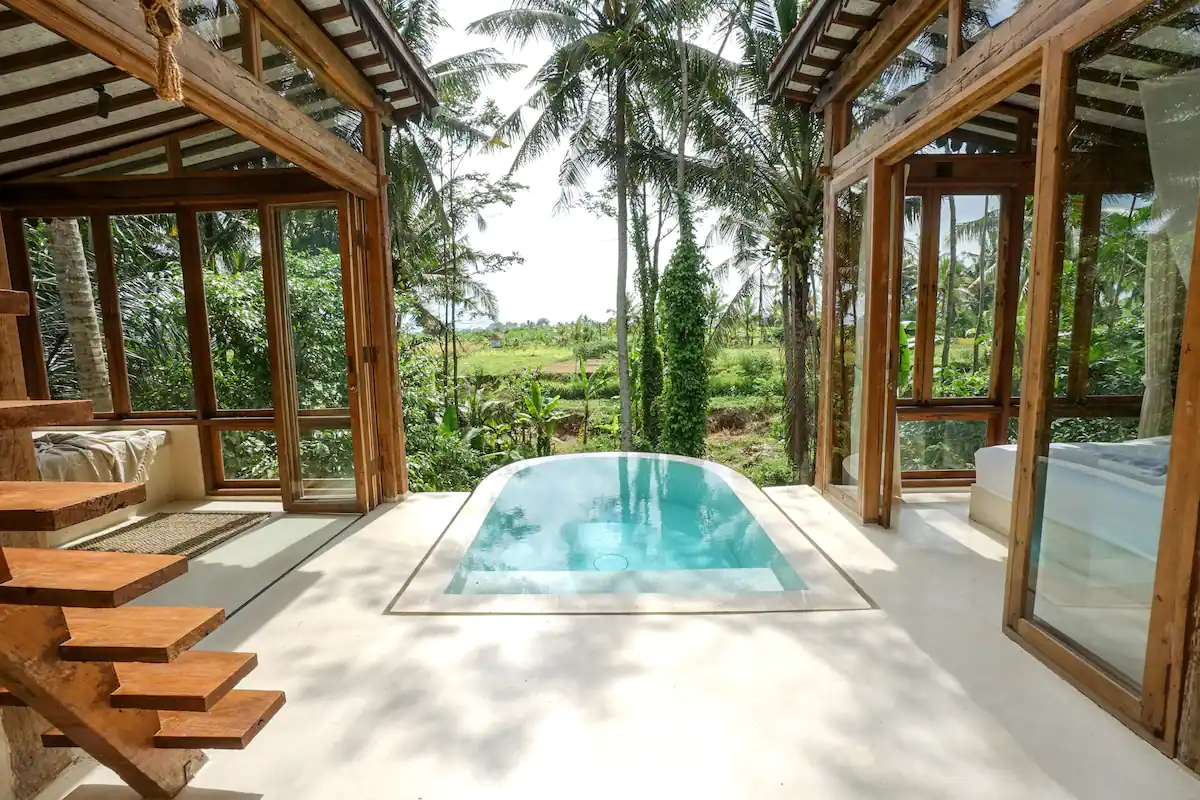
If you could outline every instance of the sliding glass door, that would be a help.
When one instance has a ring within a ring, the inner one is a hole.
[[[271,362],[283,499],[288,510],[365,511],[368,505],[370,488],[361,403],[364,353],[358,307],[361,303],[361,261],[351,228],[352,200],[342,197],[327,205],[268,206],[262,215],[268,307],[272,337]]]

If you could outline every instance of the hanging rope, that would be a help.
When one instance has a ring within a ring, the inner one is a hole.
[[[155,38],[158,46],[158,59],[157,63],[158,83],[156,90],[157,97],[164,101],[182,102],[183,97],[181,72],[173,51],[174,44],[182,37],[182,29],[177,0],[140,0],[147,31]]]

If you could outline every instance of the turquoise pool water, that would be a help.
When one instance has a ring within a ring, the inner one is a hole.
[[[513,474],[504,485],[446,590],[447,594],[613,594],[656,593],[683,595],[789,591],[808,588],[722,475],[697,463],[614,454],[600,457],[568,457],[539,462]]]

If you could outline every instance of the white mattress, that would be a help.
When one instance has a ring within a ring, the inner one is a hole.
[[[1046,474],[1045,517],[1066,526],[1089,534],[1150,560],[1156,560],[1165,493],[1165,473],[1170,444],[1168,436],[1115,444],[1090,443],[1081,445],[1052,444]],[[976,453],[977,485],[996,495],[1011,501],[1016,467],[1016,445],[982,448]]]

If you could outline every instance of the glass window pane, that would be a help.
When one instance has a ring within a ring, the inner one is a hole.
[[[1065,320],[1060,322],[1060,353],[1055,383],[1062,381],[1062,339],[1073,327],[1084,334],[1088,394],[1137,396],[1126,416],[1055,419],[1049,448],[1040,453],[1036,522],[1032,533],[1034,618],[1129,686],[1142,682],[1170,452],[1183,309],[1186,304],[1200,187],[1191,178],[1200,171],[1200,74],[1188,69],[1179,52],[1200,53],[1200,4],[1184,10],[1174,3],[1155,3],[1073,54],[1069,172],[1077,177],[1070,196],[1061,198],[1069,232],[1063,267]],[[1079,268],[1089,261],[1084,209],[1098,216],[1092,289]]]
[[[286,98],[313,119],[359,152],[363,152],[363,116],[359,109],[346,103],[335,93],[322,85],[315,74],[285,45],[264,27],[265,36],[261,46],[264,60],[264,80],[282,96]]]
[[[977,451],[986,445],[987,422],[983,420],[922,421],[903,421],[899,423],[901,462],[901,470],[950,470],[975,468],[974,456]]]
[[[356,493],[352,431],[345,429],[302,429],[300,435],[300,459],[304,497],[313,499],[354,497]]]
[[[180,4],[180,14],[184,25],[217,50],[223,52],[226,57],[238,64],[242,64],[241,35],[242,24],[240,7],[235,0],[183,0]]]
[[[113,246],[130,386],[131,406],[134,411],[187,410],[195,408],[191,362],[176,218],[174,214],[112,216]]]
[[[87,399],[92,401],[95,412],[109,412],[113,410],[105,339],[102,326],[96,275],[96,267],[89,223],[87,218],[56,218],[30,221],[25,225],[31,272],[33,276],[42,345],[52,399]]]
[[[917,300],[919,280],[920,239],[921,233],[922,197],[906,197],[905,202],[905,219],[901,269],[900,302],[900,323],[897,334],[899,338],[900,368],[897,380],[897,397],[903,399],[912,398],[914,378],[913,372],[914,356],[917,340]]]
[[[962,28],[964,47],[968,48],[983,38],[1002,22],[1012,16],[1025,4],[1026,0],[966,0]]]
[[[186,171],[217,171],[295,167],[291,163],[257,144],[228,129],[219,129],[181,140],[182,165]]]
[[[869,277],[867,262],[869,239],[866,233],[867,180],[863,180],[839,193],[836,200],[835,254],[838,270],[833,278],[836,282],[836,304],[832,312],[835,329],[832,361],[834,440],[830,484],[848,487],[857,487],[862,393],[862,365],[858,355],[864,351],[866,320],[866,288]]]
[[[951,195],[942,197],[937,309],[937,325],[935,337],[933,397],[986,397],[989,391],[992,337],[994,329],[997,259],[1000,223],[1000,197],[992,195]]]
[[[915,37],[872,83],[867,86],[851,103],[850,138],[854,138],[893,108],[901,103],[946,65],[949,23],[947,12],[944,8],[930,25]]]
[[[222,430],[220,434],[221,451],[225,477],[228,481],[242,479],[275,480],[279,479],[278,462],[278,449],[275,431],[250,431]]]
[[[268,409],[273,407],[258,218],[257,211],[244,210],[204,213],[198,214],[205,291],[218,409]]]

